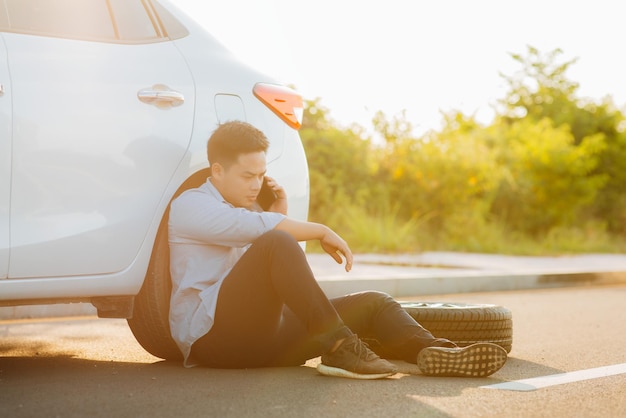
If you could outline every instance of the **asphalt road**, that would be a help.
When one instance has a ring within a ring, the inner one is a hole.
[[[504,368],[489,378],[477,379],[424,377],[411,365],[399,362],[403,373],[382,381],[360,381],[320,376],[314,368],[315,360],[302,367],[243,370],[189,369],[154,358],[139,348],[123,320],[95,319],[91,317],[56,320],[25,320],[0,322],[0,417],[201,417],[353,417],[626,417],[626,331],[626,285],[605,286],[429,296],[403,299],[499,304],[512,310],[514,329],[513,349]],[[497,389],[493,385],[533,378],[515,385],[536,390],[523,391]],[[595,377],[599,371],[604,377]]]

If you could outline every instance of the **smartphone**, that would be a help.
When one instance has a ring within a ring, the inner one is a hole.
[[[267,179],[265,177],[260,191],[257,197],[257,202],[265,212],[272,204],[277,198],[275,193],[267,184]]]

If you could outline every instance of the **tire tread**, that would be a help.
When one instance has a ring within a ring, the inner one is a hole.
[[[510,310],[501,306],[491,305],[447,304],[424,302],[400,302],[401,306],[419,323],[436,337],[449,339],[460,346],[466,346],[480,342],[487,342],[498,344],[510,353],[512,349],[512,314]]]

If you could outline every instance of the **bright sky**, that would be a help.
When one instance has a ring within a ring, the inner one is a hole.
[[[508,53],[525,53],[528,44],[545,53],[561,47],[563,60],[579,58],[567,74],[569,79],[580,83],[579,95],[596,99],[611,95],[619,107],[626,107],[626,60],[623,53],[626,37],[621,2],[614,0],[429,0],[318,0],[314,1],[282,0],[229,0],[225,1],[171,0],[193,17],[245,62],[287,84],[293,84],[306,99],[321,98],[321,104],[329,109],[331,117],[343,127],[355,122],[371,131],[371,118],[380,109],[390,117],[406,110],[407,117],[418,133],[441,127],[441,111],[461,110],[466,114],[475,114],[481,122],[490,122],[493,115],[492,106],[506,92],[506,86],[499,73],[510,75],[518,68]]]

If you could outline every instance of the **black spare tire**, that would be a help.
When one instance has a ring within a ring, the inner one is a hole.
[[[470,345],[479,342],[487,342],[499,345],[509,352],[512,348],[512,314],[510,310],[501,306],[486,304],[475,304],[432,302],[418,302],[400,301],[401,306],[419,323],[436,337],[449,339],[461,347]]]
[[[182,354],[171,336],[169,322],[169,312],[171,289],[171,281],[169,269],[169,251],[167,229],[167,223],[163,222],[157,235],[147,273],[142,287],[135,299],[133,316],[127,320],[131,330],[140,345],[151,354],[162,359],[178,361],[182,360]]]

